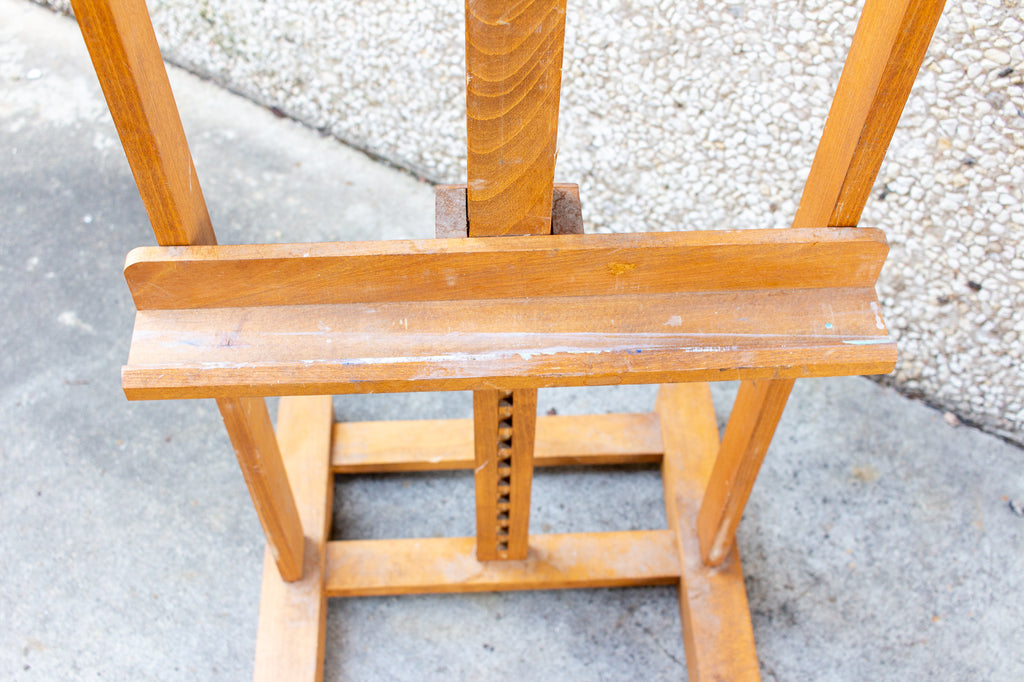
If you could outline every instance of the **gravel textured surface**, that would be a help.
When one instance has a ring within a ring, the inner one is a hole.
[[[588,231],[638,231],[789,226],[862,5],[850,0],[750,0],[722,3],[639,0],[570,0],[568,11],[557,179],[580,183]],[[879,287],[889,328],[898,339],[902,357],[892,380],[903,392],[923,397],[993,431],[1024,442],[1024,190],[1024,7],[1019,0],[949,2],[861,223],[886,228],[893,248]],[[431,181],[458,182],[465,174],[463,3],[404,0],[388,3],[293,0],[149,0],[164,53],[176,63]],[[42,0],[64,9],[67,0]]]

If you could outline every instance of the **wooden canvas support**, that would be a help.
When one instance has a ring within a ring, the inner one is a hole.
[[[795,377],[889,371],[896,357],[872,291],[887,248],[879,231],[844,229],[856,224],[944,3],[940,0],[868,0],[791,232],[761,231],[658,235],[583,235],[578,187],[553,184],[565,0],[467,0],[468,183],[438,188],[438,241],[302,245],[217,247],[143,0],[72,0],[159,245],[132,252],[125,272],[139,313],[123,385],[129,398],[216,397],[267,538],[254,678],[318,681],[322,676],[326,599],[336,596],[677,584],[690,680],[757,680],[759,668],[734,533]],[[472,467],[476,471],[477,537],[329,542],[334,473],[418,471]],[[529,536],[529,491],[533,465],[661,463],[668,530]],[[334,424],[330,396],[316,393],[464,389],[475,391],[473,420]],[[542,386],[624,383],[663,384],[654,413],[536,418],[536,389]],[[721,444],[707,384],[670,382],[744,378]],[[275,437],[262,395],[282,395]]]
[[[552,201],[566,0],[533,0],[511,5],[500,0],[466,0],[467,166],[466,222],[468,238],[529,234],[552,235]],[[475,462],[476,553],[479,560],[522,560],[527,558],[537,399],[536,387],[508,387],[473,391]],[[504,322],[499,305],[493,315]]]

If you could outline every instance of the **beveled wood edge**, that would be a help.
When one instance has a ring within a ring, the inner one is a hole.
[[[329,597],[375,596],[409,594],[588,588],[672,584],[678,581],[680,572],[673,534],[667,530],[531,535],[527,560],[479,562],[475,556],[475,537],[331,541],[327,547],[326,591]]]
[[[631,248],[691,246],[696,247],[744,245],[763,243],[781,244],[808,242],[814,243],[871,242],[888,249],[886,235],[881,229],[870,227],[801,227],[783,230],[772,228],[727,229],[630,233],[556,234],[546,235],[508,236],[498,240],[471,238],[447,238],[264,244],[237,244],[170,246],[141,246],[133,248],[126,256],[125,271],[139,263],[158,261],[256,260],[298,258],[319,258],[419,254],[447,254],[528,252],[549,249]]]
[[[504,299],[748,291],[855,289],[874,287],[889,249],[881,231],[859,228],[794,229],[630,234],[566,234],[494,239],[445,239],[368,242],[184,247],[139,247],[128,254],[124,274],[137,310],[178,310],[252,307]],[[514,277],[495,276],[508,270]]]
[[[300,373],[307,368],[297,363],[274,366],[271,373],[263,379],[250,373],[247,380],[235,379],[236,370],[218,368],[205,371],[206,383],[196,383],[198,368],[188,368],[189,375],[155,385],[152,378],[174,368],[122,366],[122,388],[128,400],[216,398],[237,396],[334,395],[370,393],[480,390],[499,385],[515,388],[537,388],[634,384],[709,382],[767,378],[798,378],[889,374],[895,368],[896,344],[891,338],[883,337],[858,348],[871,348],[871,353],[854,360],[815,361],[785,366],[710,368],[674,371],[634,371],[611,376],[525,376],[521,374],[484,377],[413,379],[382,381],[361,380],[357,381],[314,379],[282,384],[278,377]]]

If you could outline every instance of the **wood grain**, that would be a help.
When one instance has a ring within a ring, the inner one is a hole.
[[[906,102],[945,3],[941,0],[867,0],[855,34],[794,221],[794,227],[856,226]]]
[[[480,561],[491,561],[499,559],[497,523],[498,510],[498,481],[496,449],[498,445],[499,404],[502,396],[497,390],[483,390],[473,392],[474,458],[475,522],[476,533],[475,556]],[[508,553],[507,530],[503,542],[505,559]],[[503,505],[502,513],[508,513],[509,506],[507,498]]]
[[[679,598],[688,673],[690,682],[752,682],[760,679],[759,670],[743,575],[738,552],[734,546],[725,561],[717,568],[708,567],[702,561],[697,533],[697,514],[718,449],[718,429],[709,389],[705,383],[660,386],[656,407],[662,427],[665,450],[662,466],[662,474],[668,523],[675,536],[680,557],[681,579],[679,583]]]
[[[760,468],[788,399],[794,379],[767,381],[748,381],[741,384],[701,505],[698,520],[698,532],[703,560],[710,566],[718,566],[725,560],[732,545],[734,536]]]
[[[130,252],[124,272],[138,310],[482,299],[830,287],[873,287],[888,250],[883,233],[866,229],[816,230],[757,230],[632,234],[566,235],[494,239],[416,240],[382,242],[165,248],[143,247]]]
[[[333,479],[329,467],[333,410],[331,396],[282,397],[278,410],[278,435],[288,477],[294,489],[304,536],[304,571],[300,580],[290,583],[283,582],[275,569],[268,549],[264,564],[256,650],[254,679],[260,682],[277,682],[281,680],[300,682],[319,682],[322,677],[326,623],[325,558],[333,498]]]
[[[492,236],[516,234],[551,234],[551,198],[557,146],[557,136],[566,0],[520,0],[512,3],[499,0],[466,0],[466,10],[468,219],[470,236]]]
[[[303,574],[303,530],[270,419],[263,399],[243,398],[220,399],[218,405],[257,513],[266,535],[268,550],[273,557],[284,581],[298,580]]]
[[[896,346],[879,325],[874,289],[807,289],[758,292],[560,298],[335,306],[293,306],[179,311],[158,310],[138,312],[127,366],[122,371],[122,384],[129,399],[488,389],[753,378],[845,375],[891,371]]]
[[[672,533],[666,530],[533,535],[526,560],[480,562],[474,558],[475,537],[384,540],[335,541],[328,544],[326,589],[330,597],[373,596],[426,593],[455,593],[514,590],[613,587],[676,583],[679,578],[679,564]]]
[[[473,434],[473,420],[469,419],[338,422],[334,428],[332,468],[335,474],[375,473],[472,469],[475,465]],[[537,416],[534,466],[602,465],[660,463],[662,450],[660,426],[655,413],[586,415]]]
[[[520,560],[527,558],[536,419],[537,389],[475,391],[473,397],[474,413],[473,424],[475,460],[474,465],[476,524],[476,556],[479,561]]]
[[[72,5],[158,243],[162,245],[215,244],[216,240],[156,39],[144,0],[73,0]]]

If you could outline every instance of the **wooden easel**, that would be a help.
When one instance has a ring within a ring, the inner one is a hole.
[[[627,235],[583,235],[577,188],[552,184],[566,0],[527,0],[518,4],[479,0],[467,3],[469,185],[438,188],[438,240],[285,245],[217,246],[143,0],[73,0],[75,11],[160,246],[135,249],[124,270],[139,312],[122,384],[129,399],[216,398],[267,538],[255,672],[258,680],[316,680],[321,678],[327,597],[677,583],[690,680],[758,679],[758,664],[734,532],[795,378],[889,372],[897,354],[879,315],[874,285],[888,248],[880,231],[855,228],[943,6],[943,0],[867,0],[794,223],[794,229]],[[475,469],[477,537],[328,542],[334,473]],[[669,530],[543,535],[528,534],[532,467],[658,461],[662,469]],[[473,390],[474,419],[433,422],[334,423],[330,394],[418,390]],[[536,390],[548,386],[662,382],[655,413],[536,418]],[[706,381],[743,379],[721,444]],[[281,395],[276,435],[261,396]]]

